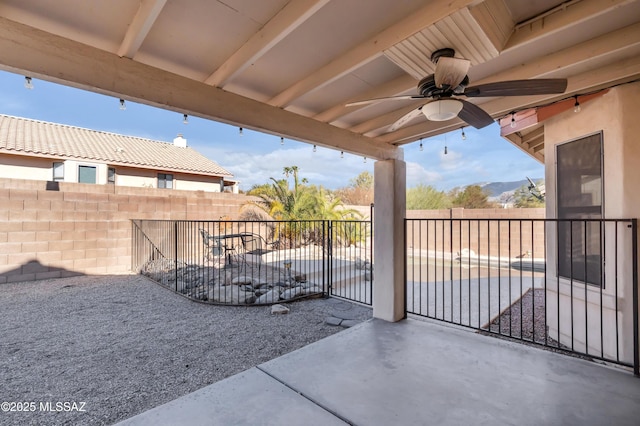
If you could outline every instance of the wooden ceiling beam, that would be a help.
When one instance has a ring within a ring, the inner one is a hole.
[[[360,105],[347,107],[346,104],[363,100],[381,97],[386,97],[398,95],[406,91],[410,87],[416,87],[417,81],[411,76],[405,73],[405,75],[368,90],[344,101],[314,116],[314,119],[325,122],[331,122],[340,117],[354,112],[360,109],[370,106],[371,104]]]
[[[268,103],[274,106],[284,108],[290,105],[294,100],[311,91],[318,89],[379,56],[383,51],[434,23],[446,17],[452,13],[473,3],[476,0],[433,0],[428,2],[426,6],[377,34],[365,42],[356,46],[310,74],[272,98]]]
[[[133,20],[129,26],[124,38],[117,52],[118,56],[122,57],[133,58],[139,49],[166,3],[168,0],[143,0],[140,5],[138,10]]]
[[[640,22],[598,37],[527,63],[514,67],[477,81],[473,81],[472,85],[509,80],[538,78],[582,64],[587,61],[593,61],[605,57],[613,52],[640,46]],[[415,88],[416,82],[412,80],[406,80],[406,86],[399,85],[394,87],[394,91],[389,91],[385,86],[381,86],[379,91],[373,89],[356,97],[352,100],[345,101],[345,104],[351,101],[390,96]],[[343,111],[346,115],[356,109],[351,109],[334,107],[333,112]],[[371,119],[369,123],[379,122],[379,120]],[[330,116],[336,120],[339,116],[334,115]],[[397,113],[393,121],[400,117]],[[367,131],[376,130],[369,127]],[[391,123],[384,123],[383,126],[389,125]]]
[[[297,28],[311,17],[331,0],[292,0],[258,31],[241,47],[234,52],[222,65],[205,80],[206,84],[223,87],[236,76],[261,57]]]
[[[503,137],[506,138],[505,139],[519,149],[540,163],[544,164],[544,151],[536,152],[532,149],[525,146],[521,137],[514,133]]]
[[[533,148],[539,145],[544,142],[544,127],[543,125],[533,130],[529,133],[525,134],[521,136],[523,144],[527,144],[528,148]]]
[[[403,154],[401,149],[343,129],[235,94],[207,84],[122,57],[112,53],[0,17],[0,69],[6,70],[112,96],[229,124],[319,145],[376,159],[401,159]]]
[[[557,101],[567,97],[574,93],[581,93],[598,90],[605,89],[615,84],[620,84],[640,78],[640,56],[633,56],[590,71],[585,72],[569,78],[566,93],[558,95],[546,95],[499,98],[481,105],[484,110],[494,117],[500,117],[518,109],[524,109]],[[457,128],[465,124],[457,118],[448,122],[446,126],[442,127],[443,122],[432,122],[424,121],[418,124],[400,129],[392,133],[387,133],[376,138],[377,141],[399,145],[412,142],[417,139],[434,136]]]
[[[515,26],[513,33],[505,45],[504,49],[505,51],[517,46],[534,41],[542,37],[547,36],[565,28],[592,19],[596,18],[615,9],[637,1],[638,0],[581,0],[569,2],[558,7],[555,12],[544,14],[545,16],[537,18],[533,18],[526,23]]]
[[[544,57],[538,60],[506,70],[491,77],[472,84],[480,84],[497,81],[517,79],[525,79],[539,77],[549,73],[573,66],[586,60],[595,60],[605,55],[610,54],[611,50],[640,47],[640,23],[624,28]],[[352,127],[351,130],[361,133],[366,133],[391,124],[411,109],[401,108]]]

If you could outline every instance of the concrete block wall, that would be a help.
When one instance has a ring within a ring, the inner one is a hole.
[[[465,249],[471,250],[477,255],[497,257],[516,257],[528,254],[536,258],[545,258],[545,226],[543,221],[532,221],[532,219],[545,219],[545,208],[483,209],[469,209],[456,208],[443,210],[408,210],[406,214],[408,219],[444,219],[444,222],[427,221],[417,222],[410,221],[407,231],[407,247],[455,254]],[[466,219],[463,221],[456,221],[455,219]]]
[[[4,283],[62,277],[83,274],[121,274],[129,272],[131,248],[131,219],[217,220],[223,216],[232,220],[238,219],[240,207],[251,198],[240,194],[196,192],[149,188],[139,188],[59,182],[58,190],[47,190],[47,182],[17,179],[0,179],[0,284]]]

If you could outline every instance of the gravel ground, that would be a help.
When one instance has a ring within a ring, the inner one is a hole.
[[[328,316],[364,320],[371,318],[371,309],[337,299],[313,299],[289,303],[290,313],[285,315],[270,315],[270,306],[254,307],[231,307],[200,304],[179,296],[140,276],[85,276],[35,282],[0,285],[0,402],[34,402],[35,412],[0,412],[0,425],[111,424],[142,412],[340,331],[342,327],[328,326],[324,321]],[[85,411],[53,411],[75,406],[56,406],[56,402],[74,402]]]
[[[495,333],[516,338],[521,338],[526,341],[544,344],[551,348],[556,348],[569,349],[565,346],[560,344],[550,336],[547,335],[546,324],[545,319],[546,315],[545,308],[545,289],[529,289],[523,296],[509,307],[497,318],[490,324],[490,330]]]

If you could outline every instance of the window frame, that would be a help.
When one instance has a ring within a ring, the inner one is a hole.
[[[96,184],[98,183],[97,174],[98,168],[96,165],[86,164],[78,164],[77,173],[77,181],[78,183],[91,184]],[[83,168],[88,169],[93,169],[94,171],[93,178],[94,176],[94,182],[81,182],[81,171]]]
[[[107,170],[107,184],[111,184],[115,185],[116,181],[116,174],[117,176],[116,168],[114,167],[108,167]]]
[[[171,173],[158,173],[157,176],[157,188],[162,189],[174,189],[174,185],[175,179],[174,175]],[[167,182],[170,181],[172,186],[168,187],[167,186]],[[166,178],[170,176],[170,180]]]
[[[63,162],[55,162],[55,160],[52,164],[52,181],[56,181],[59,182],[64,181],[64,175],[65,175],[64,171],[65,167],[65,163]],[[61,176],[56,176],[56,165],[59,165],[61,170],[62,170]]]
[[[558,277],[604,289],[604,283],[602,279],[602,272],[604,268],[602,225],[598,221],[605,219],[605,207],[604,134],[602,130],[555,145],[555,169],[556,203],[555,208],[557,221],[556,240],[557,269],[556,273]],[[600,184],[599,189],[600,205],[570,207],[562,208],[561,204],[562,194],[562,183],[560,179],[562,173],[560,169],[562,155],[560,151],[569,144],[585,141],[597,136],[599,145],[599,174]],[[589,262],[589,252],[587,248],[589,241],[593,241],[594,233],[597,237],[598,252],[596,261]],[[584,247],[585,254],[582,262],[575,267],[576,259],[580,258],[574,254],[576,247]],[[589,266],[596,268],[598,273],[589,273]],[[569,222],[572,219],[582,219],[586,221]]]

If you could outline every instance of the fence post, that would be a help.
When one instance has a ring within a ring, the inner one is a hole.
[[[327,237],[328,251],[328,269],[327,267],[328,275],[328,291],[327,296],[331,296],[332,292],[332,282],[333,276],[332,269],[333,267],[332,262],[333,256],[332,252],[333,242],[333,221],[326,221],[328,233]]]
[[[175,290],[177,293],[178,289],[178,223],[176,220],[174,223],[174,265],[175,277],[174,275],[175,281]]]
[[[136,230],[135,221],[131,219],[131,234],[132,236],[131,240],[132,244],[131,249],[131,260],[130,269],[131,271],[135,271],[135,267],[134,266],[135,264],[138,260],[138,253],[137,234]]]
[[[404,235],[403,239],[405,243],[403,248],[404,278],[403,276],[404,284],[404,319],[406,319],[408,315],[408,280],[408,246],[407,242],[408,234],[408,219],[405,217],[403,221],[404,225]],[[414,293],[415,285],[411,293],[413,299],[415,298]]]
[[[639,298],[638,289],[638,249],[637,226],[637,219],[632,219],[631,229],[632,227],[632,257],[633,255],[632,266],[633,304],[633,327],[634,367],[634,376],[640,376],[640,361],[639,338],[638,334],[639,330],[638,307],[638,296]]]

